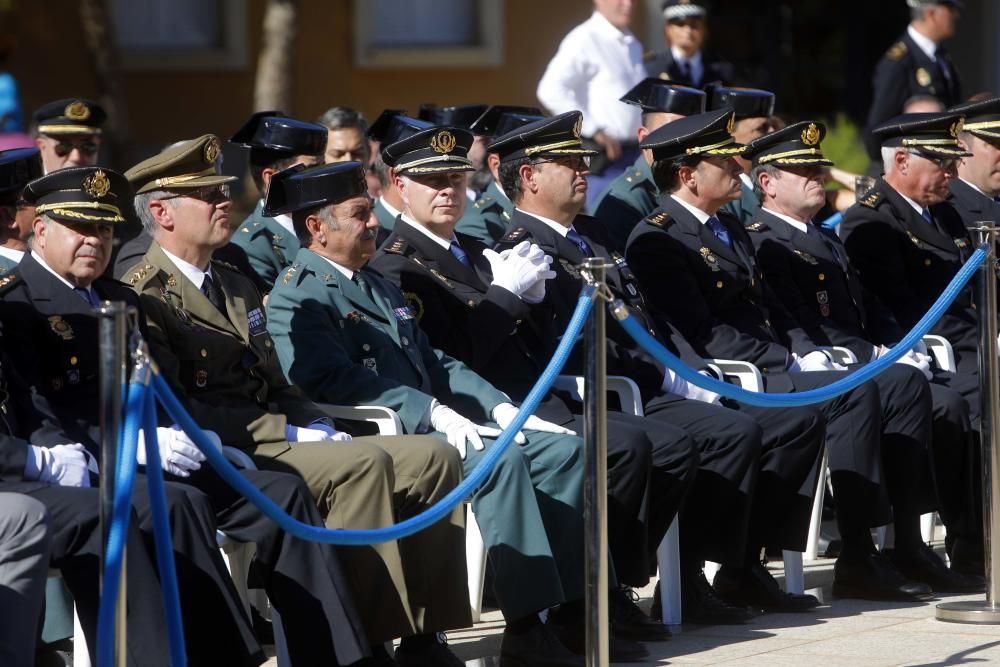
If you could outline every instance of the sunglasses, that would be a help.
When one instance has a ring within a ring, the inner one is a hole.
[[[945,171],[949,170],[956,169],[960,161],[958,158],[942,158],[934,157],[915,151],[911,151],[910,154],[920,157],[933,163],[940,169]]]
[[[583,156],[575,156],[561,157],[549,159],[545,159],[534,161],[531,164],[535,165],[547,163],[552,163],[559,164],[579,172],[588,170],[591,164],[591,156],[585,155]]]
[[[227,182],[222,184],[207,186],[160,198],[161,201],[183,197],[195,199],[211,204],[216,205],[230,201],[230,186]]]
[[[65,157],[71,153],[74,149],[78,150],[82,155],[89,156],[93,156],[98,152],[99,148],[98,144],[92,140],[86,140],[78,142],[65,140],[61,140],[54,146],[54,151],[58,157]]]

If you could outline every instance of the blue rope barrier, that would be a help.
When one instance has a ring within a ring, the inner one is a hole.
[[[172,667],[185,667],[187,663],[179,589],[173,552],[170,522],[168,516],[163,474],[161,467],[157,436],[156,398],[151,388],[145,383],[133,382],[129,391],[141,392],[143,399],[143,428],[146,453],[146,472],[154,530],[154,542],[168,635],[168,642]],[[148,363],[143,372],[149,374]]]
[[[839,225],[840,225],[843,219],[843,212],[838,212],[831,216],[821,223],[821,226],[827,229],[834,230]]]
[[[418,532],[444,518],[480,485],[504,453],[529,416],[535,411],[561,370],[586,321],[593,304],[595,288],[588,285],[581,294],[571,320],[555,353],[544,371],[522,404],[515,419],[503,432],[473,471],[457,486],[436,504],[418,515],[391,526],[362,530],[332,530],[302,523],[288,516],[284,511],[246,480],[239,472],[207,438],[178,400],[160,374],[153,372],[152,383],[157,397],[173,421],[180,426],[203,452],[207,460],[223,479],[288,533],[296,537],[316,542],[343,545],[365,545],[401,539]]]
[[[978,248],[956,275],[935,303],[907,335],[885,355],[842,378],[824,387],[796,393],[757,393],[701,374],[687,366],[651,335],[629,313],[620,322],[623,327],[638,344],[660,362],[674,371],[688,382],[731,399],[761,407],[794,407],[824,402],[853,389],[879,374],[896,361],[917,344],[944,313],[986,259],[989,250],[985,246]],[[618,311],[628,312],[624,307]]]

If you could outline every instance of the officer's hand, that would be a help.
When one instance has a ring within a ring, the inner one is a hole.
[[[324,419],[320,419],[312,422],[308,425],[308,428],[322,431],[328,435],[327,439],[337,441],[348,441],[352,440],[352,436],[348,433],[340,431],[333,427],[329,422]]]
[[[440,404],[435,404],[431,410],[430,422],[433,429],[445,434],[447,441],[459,451],[464,460],[467,453],[467,443],[472,445],[475,450],[482,451],[484,447],[481,436],[496,437],[502,433],[499,429],[478,425],[467,419],[448,407]]]
[[[552,259],[543,253],[539,256],[540,249],[527,241],[523,241],[513,248],[499,253],[489,249],[484,250],[484,256],[490,264],[493,277],[492,284],[508,290],[520,298],[537,298],[539,290],[529,291],[535,284],[556,276],[550,267]],[[541,297],[544,298],[544,283],[541,289]]]
[[[31,455],[35,457],[38,468],[37,480],[54,485],[68,487],[90,487],[90,481],[86,449],[81,443],[75,443],[48,447],[31,446]]]
[[[577,435],[574,431],[561,426],[541,419],[534,415],[530,415],[523,425],[522,429],[569,435]],[[511,403],[500,403],[493,409],[492,418],[505,430],[513,422],[518,413],[519,409]],[[515,443],[524,444],[528,441],[520,430],[515,436]]]
[[[622,150],[619,142],[615,139],[605,134],[603,130],[598,130],[591,138],[602,147],[609,162],[613,162],[619,159],[622,155]]]
[[[187,435],[177,426],[168,427],[157,427],[156,434],[160,463],[163,470],[171,474],[181,477],[188,477],[192,471],[198,470],[205,459],[204,455]],[[147,465],[144,431],[140,430],[138,439],[137,462],[141,465]]]
[[[822,351],[817,350],[800,357],[793,353],[793,362],[788,372],[804,372],[821,371],[846,370],[846,367],[834,362]]]
[[[913,366],[921,371],[925,378],[930,382],[933,378],[933,373],[930,368],[930,355],[922,354],[913,350],[909,350],[906,354],[901,357],[896,363]]]
[[[334,437],[338,432],[327,425],[313,422],[309,427],[294,426],[290,424],[286,425],[286,439],[290,442],[316,442],[343,439]]]

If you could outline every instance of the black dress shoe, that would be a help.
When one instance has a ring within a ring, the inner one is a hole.
[[[578,656],[584,656],[587,649],[585,626],[581,623],[565,623],[554,622],[550,620],[547,624],[565,647],[574,654]],[[615,637],[613,632],[609,631],[609,658],[611,662],[640,662],[649,655],[644,646],[637,642],[621,638]]]
[[[925,583],[936,593],[964,593],[981,592],[985,590],[985,581],[983,577],[965,574],[950,569],[943,561],[928,545],[922,543],[915,549],[901,551],[894,549],[886,550],[885,554],[902,574],[909,579]]]
[[[953,537],[949,533],[945,540],[946,547],[950,562],[950,569],[955,572],[968,575],[974,575],[980,577],[985,577],[984,545],[979,541]]]
[[[670,637],[670,631],[661,622],[653,620],[640,609],[633,598],[634,593],[631,588],[623,588],[611,592],[609,600],[609,613],[611,628],[615,636],[636,641],[667,641]]]
[[[874,553],[858,558],[840,556],[836,563],[832,593],[836,597],[894,601],[924,601],[931,597],[931,587],[927,584],[907,579],[882,553]]]
[[[465,667],[465,662],[459,659],[448,647],[446,643],[433,638],[433,641],[424,641],[417,643],[408,643],[405,638],[395,650],[395,661],[402,667]]]
[[[736,624],[742,624],[747,622],[754,616],[746,606],[729,604],[718,596],[716,592],[708,582],[703,572],[699,571],[697,576],[684,579],[681,584],[682,618],[685,623],[717,625]]]
[[[501,644],[500,661],[501,667],[584,667],[585,660],[569,651],[547,625],[540,623],[523,632],[513,633],[508,628],[504,631]]]
[[[747,606],[767,612],[806,612],[820,605],[816,596],[805,594],[794,594],[783,591],[764,564],[757,563],[747,568],[723,567],[716,575],[713,586],[719,597],[731,604],[739,606]]]

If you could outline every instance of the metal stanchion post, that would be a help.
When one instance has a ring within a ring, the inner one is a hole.
[[[117,466],[117,449],[121,424],[122,400],[122,389],[125,379],[126,319],[126,303],[104,301],[97,311],[99,316],[100,392],[101,462],[100,489],[101,509],[100,514],[102,542],[101,562],[104,563],[104,551],[107,541],[114,496],[114,472]],[[123,553],[122,568],[115,615],[115,634],[114,665],[124,667],[126,656],[126,592],[127,554]],[[101,592],[103,596],[103,582],[101,580]]]
[[[598,287],[598,294],[584,332],[585,358],[584,380],[585,466],[584,507],[585,516],[586,628],[586,663],[588,667],[606,667],[609,663],[608,543],[606,519],[607,506],[606,373],[605,305],[602,293],[606,292],[605,275],[610,265],[600,258],[591,258],[582,267],[589,275],[589,280]]]
[[[979,272],[976,294],[977,311],[980,315],[979,376],[982,412],[981,423],[982,477],[984,511],[984,535],[987,588],[985,601],[954,602],[938,604],[936,614],[937,620],[973,624],[1000,624],[1000,553],[996,541],[1000,536],[1000,451],[1000,415],[996,415],[996,403],[1000,397],[1000,371],[998,367],[996,261],[995,245],[999,228],[992,223],[983,222],[971,229],[975,234],[977,247],[985,244],[989,254]]]

